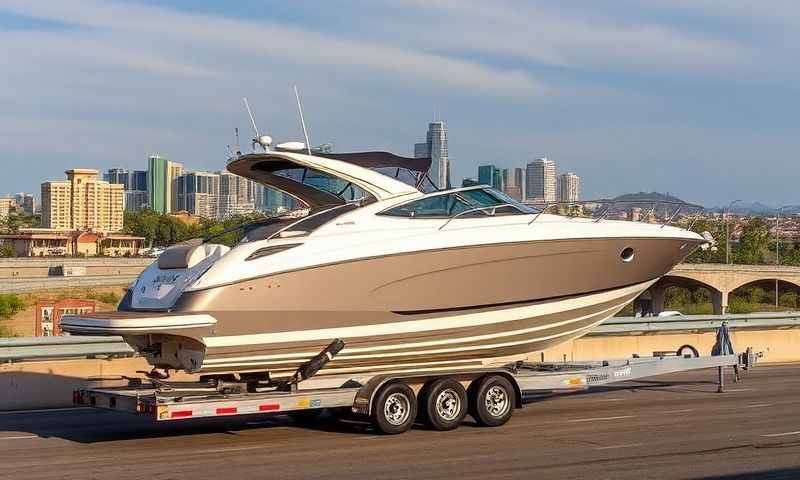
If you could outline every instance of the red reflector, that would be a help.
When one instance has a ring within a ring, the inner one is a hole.
[[[259,406],[259,411],[276,411],[280,410],[280,405],[278,404],[264,404]]]
[[[171,412],[171,418],[177,418],[188,417],[192,416],[192,411],[190,410],[186,410],[188,411],[175,411]]]
[[[229,414],[233,414],[237,413],[237,408],[235,407],[228,407],[224,408],[217,408],[216,410],[216,414],[219,415]]]

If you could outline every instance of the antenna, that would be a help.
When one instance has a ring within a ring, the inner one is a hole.
[[[259,136],[259,132],[252,112],[246,97],[243,97],[243,101],[249,116],[254,132],[257,138]]]
[[[310,141],[305,122],[302,108],[302,104],[300,99],[300,95],[298,89],[296,85],[294,85],[294,91],[296,98],[298,108],[303,132],[305,139],[306,146],[308,155],[311,155]]]
[[[236,153],[237,155],[241,155],[239,131],[238,127],[235,127],[235,141]]]
[[[260,135],[253,114],[246,97],[243,97],[243,101],[249,116],[255,135],[255,136],[252,140],[252,147],[254,151],[256,144],[261,145],[265,152],[268,151],[270,146],[272,142],[272,138],[267,135]],[[237,131],[236,129],[238,139],[238,128]]]

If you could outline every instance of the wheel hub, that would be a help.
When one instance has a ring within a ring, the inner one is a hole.
[[[510,405],[507,392],[499,386],[495,385],[488,389],[485,398],[485,403],[487,412],[494,417],[500,417],[508,411]]]
[[[408,418],[410,411],[410,407],[409,400],[406,396],[399,393],[392,393],[387,399],[384,405],[384,416],[389,423],[396,426],[405,423]]]
[[[439,417],[447,421],[451,421],[457,419],[461,410],[461,402],[459,397],[456,392],[451,389],[446,389],[439,393],[436,399],[436,412]]]

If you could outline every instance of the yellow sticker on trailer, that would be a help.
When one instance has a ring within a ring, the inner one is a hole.
[[[159,405],[157,409],[157,418],[162,419],[170,418],[169,417],[169,407],[165,405]]]

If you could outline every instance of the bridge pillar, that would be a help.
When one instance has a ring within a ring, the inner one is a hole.
[[[652,314],[657,315],[663,311],[665,306],[666,296],[666,287],[662,286],[657,283],[649,288],[652,301]]]
[[[713,307],[713,311],[715,315],[723,315],[727,313],[728,305],[728,301],[729,291],[723,291],[711,290],[711,298]]]

